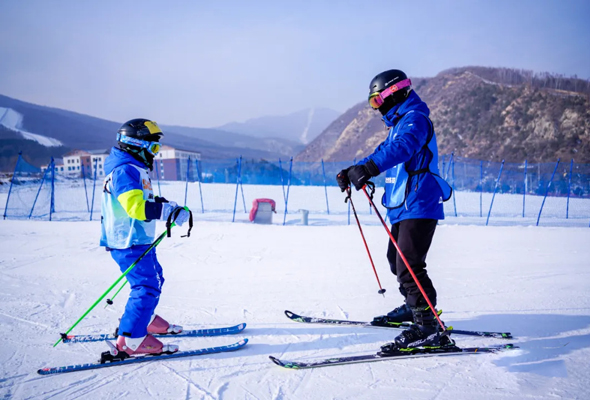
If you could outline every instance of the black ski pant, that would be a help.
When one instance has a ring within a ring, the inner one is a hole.
[[[393,236],[428,297],[435,308],[436,306],[436,291],[427,273],[425,260],[432,241],[438,220],[430,219],[407,219],[392,225],[391,230]],[[397,277],[400,287],[400,291],[406,299],[406,304],[411,307],[428,305],[420,290],[396,249],[390,239],[387,254],[391,270]]]

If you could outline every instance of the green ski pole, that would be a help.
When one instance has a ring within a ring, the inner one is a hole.
[[[106,304],[107,303],[104,308],[106,309],[109,305],[112,305],[114,300],[119,293],[127,283],[129,281],[125,280],[123,283],[111,298],[106,300]]]
[[[64,333],[62,333],[60,338],[53,346],[54,348],[58,344],[65,338],[67,338],[68,333],[70,333],[105,297],[135,266],[141,259],[160,243],[167,234],[168,233],[168,229],[160,235],[139,257],[132,265],[128,267],[126,271],[109,287],[79,319]],[[170,228],[175,226],[175,223],[171,223]]]

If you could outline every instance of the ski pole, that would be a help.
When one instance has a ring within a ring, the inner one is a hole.
[[[353,211],[357,224],[369,258],[380,289],[378,293],[383,295],[383,298],[386,291],[387,290],[382,288],[375,266],[364,235],[363,231],[352,200],[351,195],[351,190],[350,186],[346,189],[347,195],[345,202],[349,201]]]
[[[129,266],[115,282],[102,294],[82,316],[64,333],[62,333],[60,337],[53,347],[57,346],[62,340],[67,338],[68,333],[69,333],[99,304],[106,296],[144,257],[147,254],[159,244],[167,234],[167,231],[165,231],[143,252],[133,264]],[[173,222],[171,226],[172,227],[176,225]]]
[[[166,231],[161,234],[138,258],[133,264],[128,267],[125,271],[93,304],[65,333],[62,333],[60,337],[53,347],[57,346],[63,339],[67,339],[67,334],[71,332],[106,296],[141,260],[146,255],[160,243],[166,236],[171,237],[171,228],[176,227],[175,221],[179,213],[183,209],[189,212],[189,228],[187,233],[188,234],[180,237],[189,237],[193,226],[193,220],[192,213],[186,206],[181,209],[180,208],[176,211],[170,214],[166,223]]]
[[[119,293],[127,283],[129,281],[125,280],[123,283],[111,298],[106,300],[106,304],[107,303],[104,308],[106,309],[109,305],[112,305],[114,300]]]
[[[440,319],[438,314],[424,290],[418,279],[398,245],[386,223],[383,219],[372,199],[372,193],[370,196],[366,189],[368,185],[374,191],[374,183],[367,183],[362,188],[372,207],[375,211],[381,222],[388,234],[392,242],[418,287],[438,322],[444,331],[446,331],[446,328]]]

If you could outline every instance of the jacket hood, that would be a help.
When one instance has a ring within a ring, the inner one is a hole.
[[[105,169],[105,175],[110,174],[115,168],[124,164],[132,164],[144,169],[148,168],[145,164],[137,160],[129,154],[115,147],[111,149],[110,155],[106,158],[104,167]]]
[[[408,112],[413,110],[421,112],[428,116],[429,116],[430,111],[427,105],[421,99],[416,92],[412,90],[405,101],[400,104],[395,106],[384,116],[382,118],[388,128],[394,126],[401,117]]]

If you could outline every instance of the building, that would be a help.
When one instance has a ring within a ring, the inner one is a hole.
[[[169,180],[187,180],[187,167],[189,167],[189,180],[193,181],[197,180],[197,174],[196,161],[200,161],[201,157],[200,153],[194,151],[179,149],[164,145],[160,150],[154,161],[153,171],[149,172],[152,179]],[[83,173],[88,178],[94,179],[96,169],[96,178],[100,179],[105,176],[104,163],[109,154],[109,150],[73,150],[63,156],[63,162],[59,166],[56,159],[56,172],[61,173],[69,177],[76,178],[82,177]],[[41,169],[43,171],[48,167],[44,165]]]
[[[92,178],[96,175],[97,179],[105,176],[104,169],[104,161],[109,154],[109,150],[91,150],[87,151],[81,150],[73,150],[63,156],[64,174],[70,177],[82,177],[83,173],[87,177]]]
[[[62,159],[58,158],[57,158],[55,159],[54,160],[55,166],[55,170],[58,174],[59,173],[63,174],[65,169],[64,164]],[[44,165],[40,167],[42,172],[44,173],[47,170],[48,166],[49,165]]]
[[[197,180],[197,173],[196,162],[201,160],[201,153],[193,151],[175,148],[167,145],[163,145],[160,150],[154,161],[154,167],[150,175],[152,179],[169,180],[187,180],[187,167],[189,167],[189,174],[188,179],[192,181]]]
[[[96,167],[97,171],[96,175],[97,178],[105,176],[104,165],[106,159],[110,153],[110,150],[89,150],[88,153],[90,153],[91,161],[91,176],[94,177],[94,170]]]

